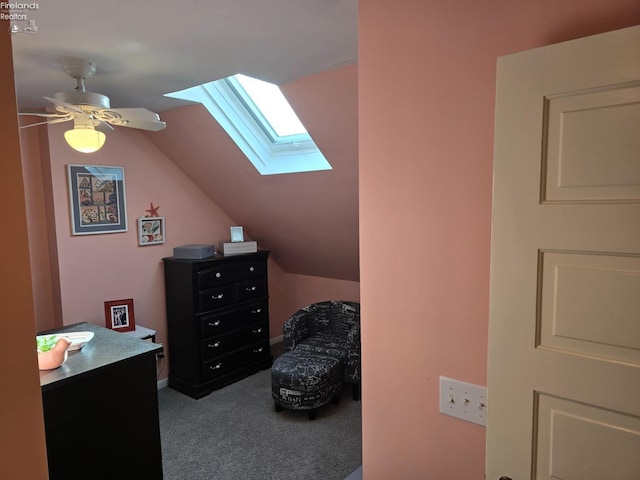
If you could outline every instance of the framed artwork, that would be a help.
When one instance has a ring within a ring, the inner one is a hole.
[[[126,299],[122,300],[108,301],[104,302],[105,314],[105,320],[106,328],[122,332],[132,331],[135,330],[135,320],[133,304],[133,299]]]
[[[77,235],[126,232],[127,226],[125,192],[124,171],[123,167],[116,167],[96,165],[68,165],[68,173],[72,234]]]
[[[161,244],[165,242],[165,217],[140,217],[138,220],[138,241],[141,246],[157,244]]]

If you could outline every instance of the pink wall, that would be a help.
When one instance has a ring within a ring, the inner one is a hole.
[[[640,4],[635,0],[542,0],[505,0],[444,2],[433,0],[361,0],[359,4],[360,258],[361,297],[363,321],[363,467],[366,480],[404,478],[468,480],[484,478],[485,429],[438,413],[439,375],[479,384],[486,384],[486,350],[487,342],[495,69],[498,56],[551,43],[632,25],[640,22]]]
[[[51,195],[49,172],[50,172],[47,133],[46,127],[35,127],[22,128],[20,138],[26,207],[28,212],[27,219],[29,234],[29,248],[33,290],[38,293],[34,296],[34,310],[37,330],[41,331],[63,325],[59,297],[59,282],[52,282],[52,278],[57,278],[57,256],[55,242],[49,239],[55,239],[55,223],[53,213],[53,205],[47,200]]]
[[[2,223],[3,227],[2,248],[0,252],[2,271],[0,278],[0,301],[2,305],[2,315],[0,319],[0,336],[2,343],[0,350],[0,447],[0,479],[47,479],[47,464],[42,403],[34,338],[36,333],[32,295],[28,237],[28,230],[22,169],[12,64],[11,35],[0,35],[0,61],[4,65],[0,72],[0,88],[3,92],[0,113],[0,143],[2,147],[2,174],[0,178],[0,203],[3,207]],[[0,20],[0,29],[7,33],[9,21]]]
[[[351,281],[331,279],[320,277],[292,274],[287,274],[275,288],[287,290],[285,295],[284,291],[279,297],[287,300],[281,304],[281,309],[275,314],[272,306],[271,311],[271,337],[280,337],[283,332],[282,328],[284,321],[299,309],[304,306],[317,302],[329,300],[344,300],[360,302],[360,283]],[[269,275],[273,275],[270,270]]]

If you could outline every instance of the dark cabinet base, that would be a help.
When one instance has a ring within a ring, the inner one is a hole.
[[[98,480],[129,479],[162,480],[163,476],[157,393],[155,351],[142,354],[96,367],[43,386],[42,395],[49,474],[49,480]],[[98,357],[104,358],[104,351],[108,349],[102,333],[94,328],[97,337],[81,351],[75,353],[60,370],[67,369],[72,372],[75,365],[88,364]],[[123,350],[130,343],[142,341],[109,331],[110,338],[122,336]]]

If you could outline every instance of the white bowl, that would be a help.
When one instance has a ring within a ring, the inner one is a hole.
[[[81,349],[82,347],[94,337],[94,333],[89,331],[85,331],[81,332],[71,332],[51,334],[47,335],[41,335],[36,338],[50,337],[52,335],[56,337],[56,340],[61,337],[67,338],[71,343],[67,350],[69,351],[73,351]]]
[[[93,339],[95,333],[88,331],[83,332],[69,332],[62,334],[58,336],[65,337],[71,341],[71,345],[69,346],[68,351],[72,351],[81,349],[86,343]]]

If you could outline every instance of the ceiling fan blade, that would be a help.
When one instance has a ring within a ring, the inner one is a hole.
[[[42,112],[19,112],[19,115],[24,116],[35,116],[51,118],[64,118],[69,117],[69,119],[71,118],[69,114],[60,113]]]
[[[69,116],[55,118],[53,119],[41,122],[24,125],[23,125],[19,127],[20,129],[37,126],[47,124],[51,124],[60,123],[72,120],[73,116],[69,115]]]
[[[118,124],[120,126],[139,129],[150,131],[161,131],[166,127],[166,123],[158,120],[154,121],[149,120],[131,119],[133,120],[127,119],[126,123]]]
[[[146,130],[151,131],[158,131],[162,130],[166,127],[166,123],[160,120],[159,115],[156,113],[144,108],[122,108],[118,109],[102,109],[93,113],[98,120],[112,124],[113,125]]]

